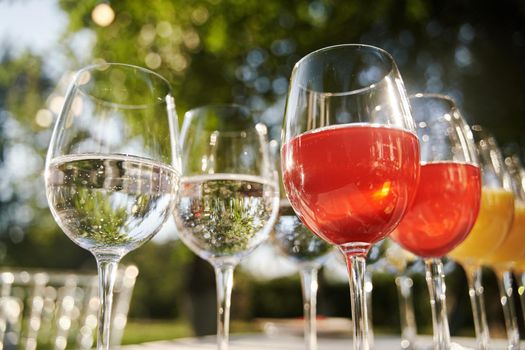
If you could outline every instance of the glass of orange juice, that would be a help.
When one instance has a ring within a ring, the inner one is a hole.
[[[503,166],[504,160],[493,136],[480,126],[476,125],[471,127],[476,142],[482,174],[482,196],[479,214],[474,226],[466,239],[447,255],[463,267],[467,276],[473,313],[477,345],[479,350],[487,350],[490,339],[484,304],[481,271],[482,266],[489,264],[487,257],[492,255],[506,241],[512,225],[514,213],[514,196],[510,182],[510,176]]]
[[[522,243],[525,238],[525,191],[524,187],[525,173],[516,155],[505,158],[505,168],[509,171],[511,183],[515,196],[514,220],[510,232],[503,243],[487,258],[489,264],[495,272],[498,278],[500,293],[500,298],[503,308],[509,343],[509,348],[517,348],[519,340],[519,333],[517,323],[517,318],[514,305],[512,277],[512,270],[516,269],[525,264],[525,245]],[[523,282],[520,287],[522,295],[523,293]]]

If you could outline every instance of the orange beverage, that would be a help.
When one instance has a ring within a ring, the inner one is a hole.
[[[487,257],[495,251],[506,239],[512,224],[514,214],[514,196],[512,192],[503,189],[483,187],[480,209],[477,219],[474,226],[466,239],[447,255],[460,263],[469,263],[479,265],[487,263]]]
[[[493,265],[500,265],[509,266],[520,260],[525,260],[525,204],[517,202],[514,213],[514,221],[510,231],[503,243],[487,259],[488,264]]]
[[[515,263],[514,270],[516,274],[524,274],[525,272],[525,258],[523,257]]]

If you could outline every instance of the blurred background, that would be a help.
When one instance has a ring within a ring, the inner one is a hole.
[[[249,106],[270,129],[272,138],[279,139],[289,75],[295,62],[310,51],[334,44],[361,43],[383,47],[395,57],[409,93],[431,92],[448,94],[456,100],[469,122],[482,124],[494,133],[500,144],[521,150],[525,143],[525,0],[482,1],[359,0],[193,0],[120,1],[70,0],[0,0],[0,174],[0,267],[34,267],[94,271],[94,260],[88,252],[76,246],[58,229],[47,208],[42,175],[45,155],[55,117],[60,111],[71,74],[83,66],[101,61],[129,63],[150,68],[167,78],[173,84],[179,118],[189,109],[207,103],[234,102]],[[136,264],[140,271],[130,310],[130,320],[124,339],[126,343],[215,332],[215,286],[211,266],[196,257],[179,242],[172,224],[167,224],[164,230],[151,242],[123,259],[125,264]],[[275,317],[301,317],[302,311],[299,278],[294,269],[279,259],[269,259],[270,248],[262,247],[236,271],[232,310],[233,332],[256,330],[256,319]],[[449,263],[447,280],[451,330],[453,335],[473,335],[471,312],[463,271]],[[373,316],[376,332],[399,332],[397,300],[392,274],[374,273]],[[347,277],[335,264],[320,276],[319,315],[350,317]],[[503,336],[504,329],[494,276],[486,271],[486,297],[490,325],[494,336]],[[431,317],[425,283],[421,275],[415,275],[416,319],[421,333],[429,333]],[[208,313],[194,315],[192,303],[201,304]]]

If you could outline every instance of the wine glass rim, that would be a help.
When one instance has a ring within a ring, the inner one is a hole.
[[[321,48],[311,52],[302,57],[294,66],[294,70],[298,68],[303,62],[309,59],[314,55],[340,48],[368,49],[375,50],[386,57],[391,63],[391,67],[382,77],[372,84],[356,89],[340,92],[329,92],[319,91],[307,88],[300,84],[298,84],[300,89],[321,95],[338,97],[336,96],[344,96],[357,95],[368,91],[384,81],[386,77],[392,73],[396,66],[395,62],[391,54],[382,48],[376,46],[365,44],[340,44],[336,45],[333,45]]]
[[[236,109],[240,110],[245,113],[247,118],[250,114],[250,109],[244,105],[232,103],[226,103],[220,104],[209,104],[201,106],[196,107],[189,110],[184,114],[184,119],[182,129],[184,130],[188,128],[184,125],[187,125],[186,118],[196,119],[207,116],[196,112],[207,110],[228,109],[232,110]],[[267,135],[267,128],[265,124],[254,120],[254,127],[249,129],[244,129],[236,131],[209,130],[210,133],[216,133],[223,137],[235,137],[239,135],[242,137],[247,137],[253,135],[257,136],[261,136],[261,134]],[[186,132],[182,132],[182,134]]]
[[[202,110],[209,109],[237,109],[242,110],[248,112],[249,108],[243,105],[235,103],[211,103],[213,104],[209,104],[198,106],[190,109],[185,113]]]
[[[72,84],[71,86],[76,88],[81,94],[89,98],[102,104],[122,109],[145,109],[156,105],[165,103],[174,108],[173,93],[172,87],[168,80],[158,73],[146,68],[132,64],[116,62],[104,62],[102,63],[97,63],[86,66],[80,69],[75,73]],[[111,67],[120,67],[134,69],[153,76],[161,81],[165,84],[167,93],[163,100],[159,100],[152,103],[140,104],[134,104],[116,103],[99,98],[85,91],[82,87],[85,83],[81,84],[81,77],[87,72],[98,70],[102,71]]]
[[[408,99],[422,99],[426,98],[429,99],[444,100],[450,103],[455,107],[456,107],[457,109],[455,100],[450,96],[448,95],[436,93],[416,93],[408,96]]]
[[[216,134],[217,136],[229,138],[240,137],[244,139],[252,138],[257,137],[267,137],[267,128],[265,124],[261,123],[255,123],[253,128],[249,129],[242,130],[236,131],[229,131],[211,130],[207,131],[211,134]],[[184,136],[187,132],[183,126],[181,133],[181,142],[183,142]]]

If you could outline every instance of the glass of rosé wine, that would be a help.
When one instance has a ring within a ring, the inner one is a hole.
[[[466,238],[475,223],[479,211],[481,194],[481,178],[474,140],[470,129],[462,117],[453,100],[445,96],[429,94],[418,94],[410,99],[413,115],[417,125],[417,131],[421,147],[421,170],[419,184],[416,196],[403,220],[390,236],[395,241],[407,250],[424,259],[426,270],[426,279],[430,295],[432,310],[434,346],[436,350],[450,350],[450,338],[446,307],[444,272],[441,258],[446,255]]]
[[[299,218],[312,232],[340,249],[345,256],[349,274],[352,310],[354,349],[369,350],[367,305],[364,287],[367,254],[372,245],[387,236],[400,222],[416,192],[419,175],[419,145],[403,82],[392,57],[382,49],[364,45],[339,45],[321,49],[307,55],[296,64],[292,73],[283,126],[283,145],[281,149],[281,164],[285,189],[291,205]]]

